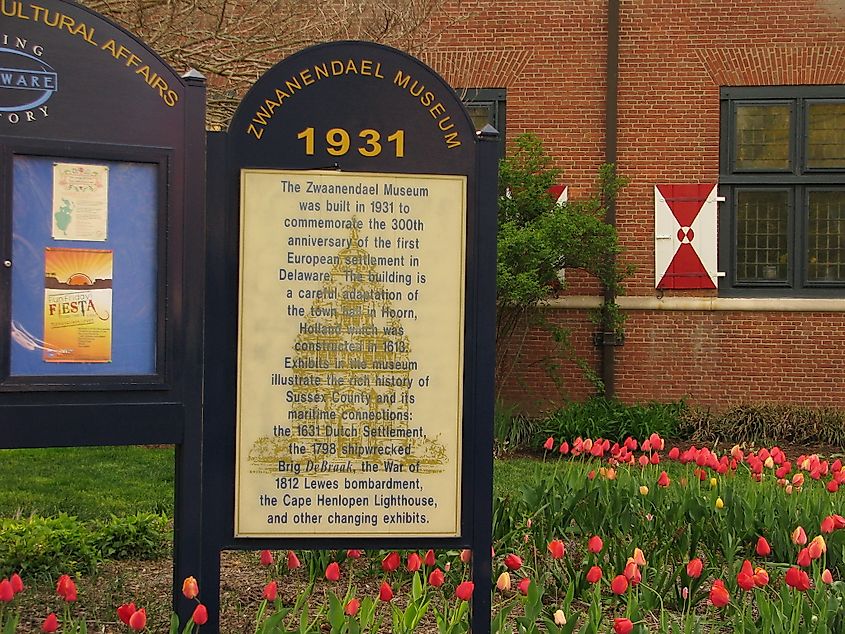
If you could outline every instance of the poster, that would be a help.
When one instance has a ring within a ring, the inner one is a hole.
[[[108,207],[108,166],[57,162],[53,166],[52,229],[52,238],[56,240],[107,241]]]
[[[113,252],[108,250],[45,248],[44,333],[43,361],[69,363],[73,362],[102,363],[111,362],[112,346],[112,296]]]
[[[458,535],[460,517],[465,256],[466,178],[461,176],[250,170],[242,171],[242,209],[235,528],[236,537],[311,536]]]

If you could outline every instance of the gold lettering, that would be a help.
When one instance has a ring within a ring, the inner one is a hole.
[[[346,68],[346,73],[353,73],[358,74],[358,71],[353,60],[349,59],[347,63]]]
[[[440,114],[444,113],[445,109],[441,102],[436,103],[429,111],[434,119]]]
[[[368,75],[368,76],[372,75],[372,60],[360,60],[360,73],[363,75]]]
[[[410,80],[410,75],[404,74],[401,70],[397,70],[397,72],[394,78],[394,84],[395,84],[403,88],[407,88]]]
[[[328,68],[326,64],[323,64],[318,66],[316,64],[314,67],[315,74],[318,81],[321,77],[325,78],[329,77],[329,72]]]
[[[264,129],[258,129],[252,124],[250,124],[247,129],[248,134],[252,134],[257,140],[260,140],[263,134]]]
[[[438,127],[443,131],[447,131],[454,128],[454,123],[450,123],[451,117],[447,116],[441,119],[440,119],[438,123]],[[444,125],[449,121],[448,125]]]
[[[331,71],[332,75],[340,75],[344,74],[344,66],[342,62],[338,60],[334,60],[330,62]]]
[[[301,90],[302,86],[296,78],[292,78],[285,82],[286,87],[291,94],[297,90]]]
[[[423,106],[427,107],[431,105],[434,101],[435,97],[433,93],[429,91],[426,91],[421,98],[421,102]]]
[[[313,78],[309,69],[305,69],[298,73],[303,82],[303,84],[307,86],[315,82]]]
[[[280,105],[284,99],[291,97],[290,96],[290,94],[286,92],[279,89],[276,89],[275,94],[276,94],[276,98]]]
[[[461,146],[461,141],[457,139],[458,135],[458,132],[453,132],[444,136],[444,139],[446,142],[448,148],[450,149]]]

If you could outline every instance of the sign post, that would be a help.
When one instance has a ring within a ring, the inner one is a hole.
[[[204,460],[204,587],[214,595],[219,574],[219,551],[228,548],[472,548],[475,554],[473,632],[489,631],[492,469],[493,333],[495,294],[496,145],[477,135],[456,93],[420,61],[388,47],[362,42],[342,42],[311,47],[282,61],[259,79],[243,100],[227,133],[209,136],[209,201],[209,250],[225,254],[209,266],[206,350],[206,440]]]

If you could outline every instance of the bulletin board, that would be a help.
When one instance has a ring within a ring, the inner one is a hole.
[[[7,377],[12,380],[40,377],[64,377],[121,376],[160,378],[162,291],[160,282],[161,260],[162,194],[166,180],[166,154],[152,160],[99,160],[90,156],[62,156],[16,153],[10,157],[11,239],[10,331]]]

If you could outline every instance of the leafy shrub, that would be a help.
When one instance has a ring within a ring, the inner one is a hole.
[[[0,576],[7,576],[16,571],[25,576],[49,576],[56,577],[62,574],[75,574],[89,572],[95,568],[99,558],[98,553],[91,542],[89,530],[73,516],[62,514],[47,519],[36,516],[24,519],[10,519],[0,521]]]
[[[90,526],[67,514],[46,518],[35,515],[28,518],[0,520],[0,578],[15,572],[31,577],[56,577],[62,574],[73,575],[92,572],[101,560],[137,558],[150,559],[163,555],[168,542],[167,531],[168,520],[165,516],[149,513],[139,513],[122,517],[112,516],[109,520]]]
[[[677,437],[680,418],[686,407],[683,401],[670,403],[659,403],[655,402],[633,405],[625,405],[616,400],[597,397],[582,403],[571,403],[553,413],[538,425],[539,431],[534,437],[535,445],[550,436],[560,439],[570,440],[579,436],[594,438],[605,438],[612,441],[622,441],[625,437],[646,438],[652,433],[656,432],[663,437]]]
[[[121,517],[112,515],[110,519],[99,526],[93,538],[94,544],[103,559],[155,559],[165,554],[167,543],[166,533],[168,521],[164,515],[140,512],[135,514]]]
[[[697,441],[760,442],[772,442],[802,444],[824,443],[839,446],[845,445],[845,412],[829,408],[812,408],[788,405],[772,405],[765,404],[735,406],[723,412],[716,412],[702,408],[689,408],[682,412],[679,430],[683,436]]]
[[[529,418],[518,412],[516,406],[507,406],[499,402],[496,406],[494,414],[494,437],[497,454],[505,454],[521,448],[527,447],[535,436],[538,423],[535,419]]]

